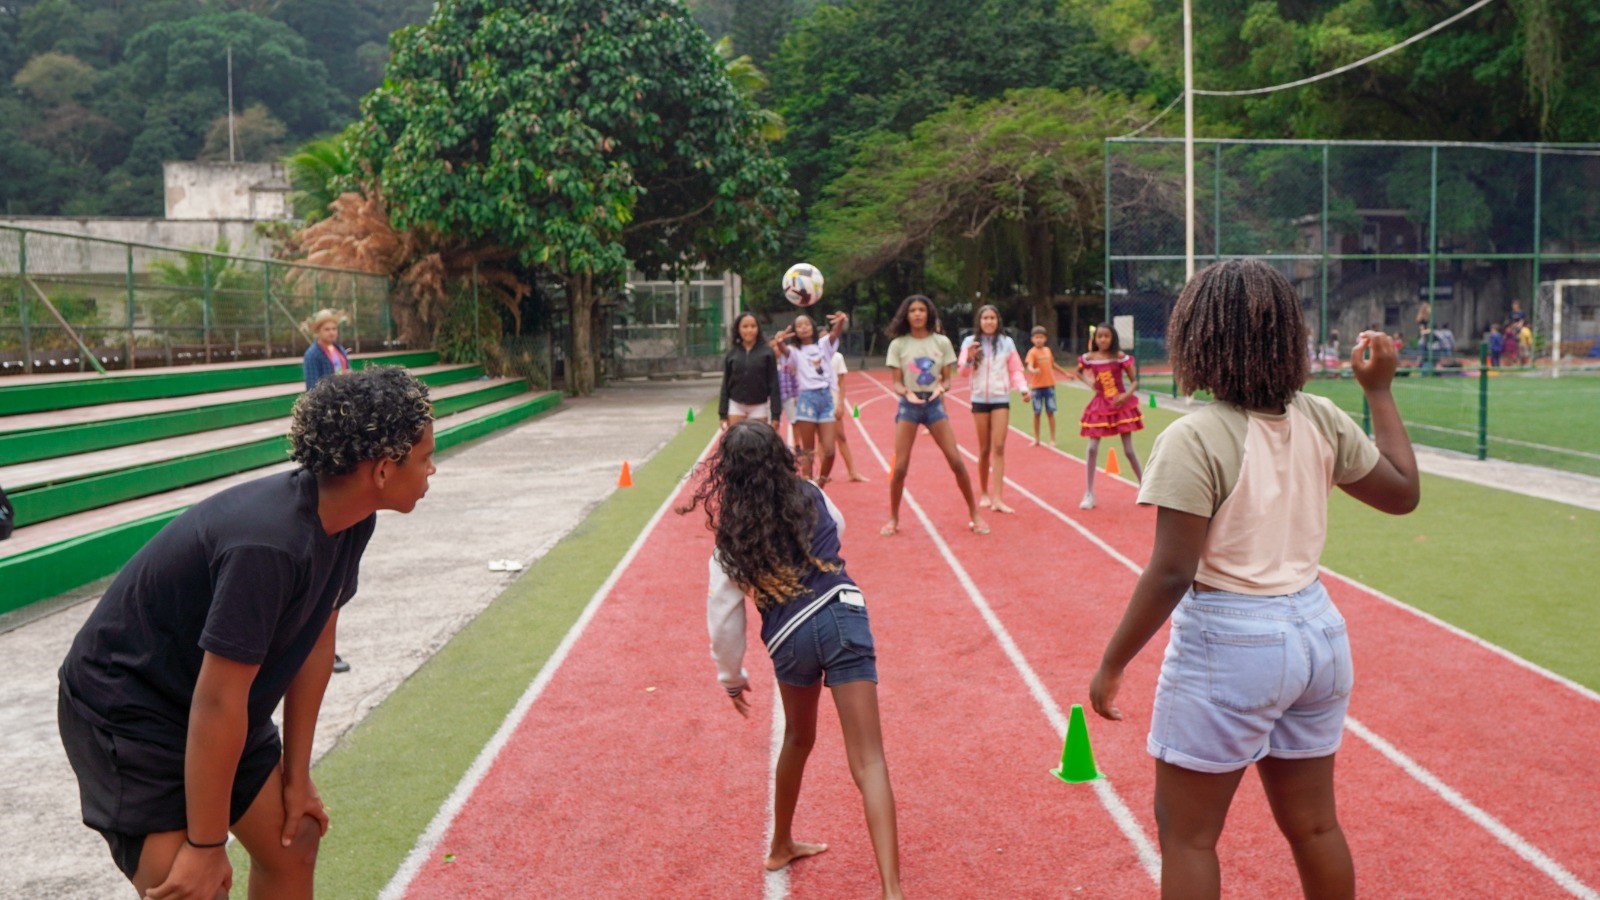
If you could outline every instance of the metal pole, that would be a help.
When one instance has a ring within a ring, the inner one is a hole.
[[[1104,198],[1104,228],[1105,232],[1104,253],[1103,296],[1106,322],[1111,320],[1111,257],[1110,253],[1112,238],[1111,180],[1109,142],[1103,142]],[[1074,300],[1073,311],[1078,307]],[[1075,331],[1075,315],[1073,325]]]
[[[479,330],[479,299],[478,264],[475,259],[472,268],[472,298],[473,304],[472,327],[473,339],[477,361],[481,364],[483,360]]]
[[[31,302],[27,295],[25,287],[28,273],[26,245],[27,231],[18,232],[19,242],[19,266],[18,299],[23,352],[24,374],[33,374],[34,370],[29,309]]]
[[[271,286],[270,261],[264,261],[263,270],[263,299],[264,321],[264,359],[268,359],[274,356],[272,341],[271,306]]]
[[[1429,311],[1428,326],[1429,334],[1425,344],[1425,368],[1431,370],[1433,366],[1433,354],[1435,327],[1437,240],[1438,146],[1433,146],[1431,150],[1430,202],[1429,235],[1428,280],[1428,307]]]
[[[135,368],[136,351],[135,322],[136,313],[133,260],[133,248],[131,244],[125,246],[126,266],[127,324],[128,358],[126,368],[131,370]]]
[[[1488,387],[1488,377],[1489,373],[1488,360],[1489,347],[1487,341],[1480,341],[1479,398],[1477,452],[1477,458],[1484,461],[1487,457]]]
[[[212,362],[211,309],[211,278],[209,256],[202,255],[202,318],[205,361],[208,365]]]
[[[1194,171],[1193,118],[1193,53],[1191,0],[1184,0],[1183,7],[1184,104],[1185,129],[1184,146],[1185,195],[1185,279],[1186,283],[1195,273]]]
[[[361,352],[359,320],[359,298],[355,276],[348,276],[350,280],[351,292],[351,304],[352,340],[354,348],[357,353]]]
[[[1554,301],[1553,332],[1551,342],[1552,351],[1551,374],[1552,378],[1558,378],[1560,370],[1562,331],[1563,283],[1558,279],[1554,286]]]
[[[1221,194],[1221,144],[1217,142],[1214,146],[1214,261],[1221,261],[1221,235],[1222,223],[1220,198]]]
[[[1328,313],[1329,263],[1328,253],[1329,211],[1329,147],[1325,142],[1322,147],[1322,189],[1321,212],[1321,259],[1320,263],[1321,275],[1320,346],[1327,347],[1329,331],[1327,321]],[[1338,363],[1335,359],[1336,372]]]
[[[1543,152],[1541,146],[1536,148],[1534,155],[1535,177],[1534,198],[1533,245],[1532,276],[1532,289],[1530,293],[1530,305],[1537,305],[1541,299],[1542,233],[1542,160]],[[1535,362],[1533,349],[1529,348],[1529,362]],[[1535,313],[1529,310],[1530,315]]]

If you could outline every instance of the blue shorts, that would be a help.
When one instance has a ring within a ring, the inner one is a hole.
[[[1267,756],[1298,760],[1329,756],[1339,748],[1354,679],[1346,624],[1320,581],[1292,595],[1250,596],[1224,591],[1187,592],[1172,617],[1171,634],[1158,681],[1147,751],[1154,757],[1182,768],[1208,773],[1233,772]]]
[[[1032,388],[1031,397],[1033,412],[1036,416],[1046,411],[1053,415],[1057,412],[1056,397],[1056,390],[1054,386],[1039,388]]]
[[[832,392],[829,388],[816,388],[801,391],[796,398],[795,422],[809,422],[814,423],[833,422],[836,418]]]
[[[942,396],[924,404],[913,404],[903,397],[899,399],[896,417],[896,422],[907,421],[929,427],[948,418]],[[918,397],[930,396],[919,392]]]
[[[842,591],[838,599],[828,603],[793,630],[771,655],[777,681],[796,687],[811,687],[822,677],[827,688],[859,680],[877,683],[874,642],[865,605],[858,591]]]

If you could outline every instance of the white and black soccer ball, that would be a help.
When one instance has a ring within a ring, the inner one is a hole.
[[[808,263],[796,263],[786,272],[782,280],[782,289],[787,300],[798,307],[809,307],[816,303],[824,294],[824,277],[820,270]]]

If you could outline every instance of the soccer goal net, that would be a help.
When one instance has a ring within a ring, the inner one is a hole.
[[[1536,364],[1547,367],[1553,377],[1558,377],[1563,369],[1584,366],[1600,366],[1600,278],[1546,280],[1540,284],[1539,298],[1532,325],[1534,333],[1534,353]]]

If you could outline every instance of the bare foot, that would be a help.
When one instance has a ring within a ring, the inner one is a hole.
[[[999,500],[995,500],[992,507],[996,513],[1011,514],[1015,512],[1014,508],[1009,507]]]
[[[869,481],[869,479],[857,472],[851,471],[848,476],[848,481],[851,482],[865,483]]]
[[[990,508],[992,504],[990,499],[987,495],[979,498],[978,504],[980,508]]]
[[[821,843],[808,843],[791,841],[785,849],[781,851],[775,849],[765,860],[764,866],[767,871],[774,872],[782,869],[795,860],[820,854],[828,849],[828,845]]]
[[[896,519],[892,519],[880,529],[880,536],[892,536],[898,533],[898,523]]]
[[[986,535],[990,533],[990,528],[980,516],[974,515],[968,525],[974,533],[980,535]]]
[[[1032,440],[1031,446],[1036,447],[1040,445],[1040,441],[1037,437]]]

